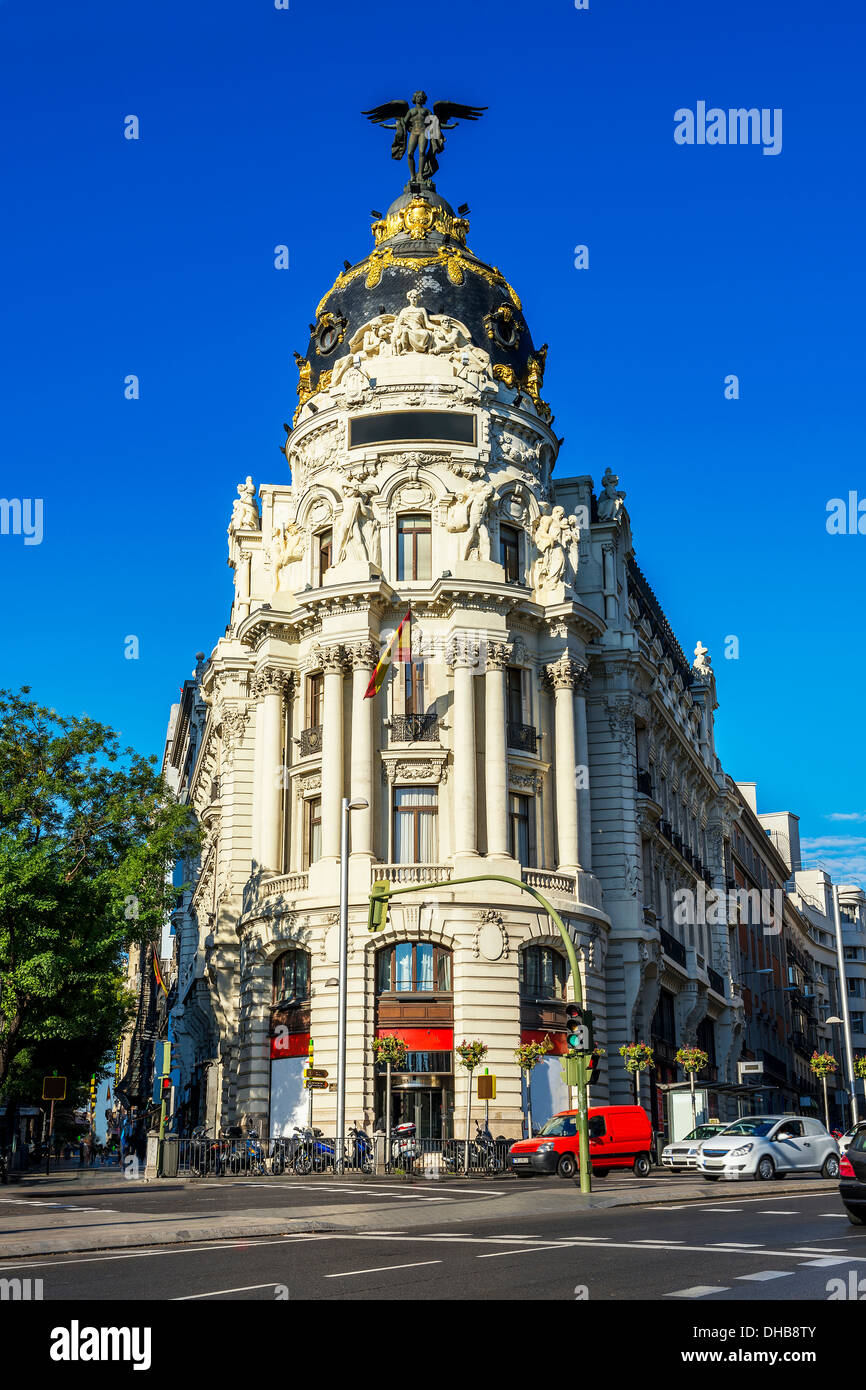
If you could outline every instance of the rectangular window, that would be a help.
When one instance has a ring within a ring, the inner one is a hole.
[[[509,583],[522,583],[522,575],[520,571],[520,554],[519,533],[515,528],[505,525],[500,525],[500,560],[505,572],[505,581]]]
[[[396,944],[395,951],[395,987],[398,992],[412,992],[414,988],[412,971],[413,959],[413,948],[411,943],[405,942]]]
[[[333,533],[330,528],[318,534],[316,541],[316,548],[315,552],[316,564],[316,582],[321,584],[326,573],[333,563]]]
[[[535,867],[534,822],[534,799],[527,795],[512,793],[508,797],[509,823],[509,854],[525,867]]]
[[[323,706],[324,678],[323,673],[319,672],[309,676],[307,680],[307,728],[314,728],[320,726],[323,721]]]
[[[412,662],[405,665],[405,713],[420,715],[425,713],[425,695],[424,662]]]
[[[521,668],[508,666],[506,670],[506,717],[509,724],[523,724],[523,673]]]
[[[432,548],[431,519],[429,515],[407,515],[398,517],[397,532],[397,581],[410,580],[429,580],[431,576]]]
[[[437,820],[438,814],[438,795],[436,787],[409,788],[395,788],[393,806],[394,854],[396,863],[436,863],[438,852]]]
[[[305,813],[304,864],[305,869],[320,859],[321,855],[321,797],[307,798],[304,803]]]

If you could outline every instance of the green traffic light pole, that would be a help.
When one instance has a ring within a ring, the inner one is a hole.
[[[500,882],[519,889],[537,900],[556,925],[561,935],[571,969],[576,1004],[583,1009],[583,995],[581,978],[573,942],[560,916],[550,902],[537,890],[521,881],[504,875],[485,874],[433,883],[417,884],[394,888],[388,880],[379,880],[372,885],[369,900],[368,929],[373,930],[383,924],[390,898],[397,895],[479,882]],[[577,1067],[579,1163],[580,1191],[587,1193],[591,1192],[591,1171],[589,1155],[587,1079],[585,1053],[580,1052],[576,1059]],[[375,904],[384,905],[384,912],[377,917]]]

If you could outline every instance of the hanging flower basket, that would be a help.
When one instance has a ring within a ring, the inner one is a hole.
[[[854,1073],[857,1077],[866,1079],[866,1055],[854,1057]]]
[[[478,1067],[488,1050],[488,1046],[478,1039],[468,1042],[464,1039],[462,1043],[454,1049],[464,1067],[471,1071]]]
[[[698,1047],[685,1046],[677,1050],[676,1061],[685,1071],[690,1073],[704,1070],[709,1064],[709,1055]]]
[[[837,1071],[839,1065],[835,1057],[828,1053],[819,1054],[815,1050],[810,1060],[810,1065],[813,1072],[817,1077],[822,1078]]]
[[[547,1034],[542,1041],[522,1044],[515,1050],[514,1055],[520,1070],[529,1073],[542,1059],[553,1050],[553,1044]]]
[[[385,1036],[373,1039],[371,1044],[377,1065],[390,1063],[392,1066],[401,1067],[405,1061],[407,1049],[405,1041],[393,1035],[385,1035]]]
[[[619,1053],[623,1057],[626,1070],[633,1073],[655,1067],[653,1051],[649,1045],[641,1043],[625,1044],[619,1048]]]

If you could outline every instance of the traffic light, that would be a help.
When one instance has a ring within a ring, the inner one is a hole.
[[[601,1054],[593,1052],[589,1060],[589,1068],[587,1076],[587,1085],[590,1086],[597,1084],[601,1063]]]
[[[569,1048],[576,1050],[582,1050],[584,1045],[583,1012],[580,1006],[575,1003],[568,1003],[566,1007],[566,1038]]]
[[[391,887],[390,882],[383,880],[373,882],[371,887],[368,917],[368,931],[375,931],[386,927]]]
[[[161,1083],[161,1097],[163,1100],[167,1100],[171,1090],[172,1084],[170,1076],[163,1076]]]

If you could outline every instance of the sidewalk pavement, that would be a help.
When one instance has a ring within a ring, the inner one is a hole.
[[[191,1210],[177,1214],[142,1213],[138,1215],[73,1204],[76,1181],[48,1179],[35,1190],[29,1185],[0,1191],[0,1262],[20,1257],[321,1232],[420,1228],[435,1224],[465,1224],[555,1212],[567,1219],[592,1210],[622,1207],[718,1203],[722,1200],[755,1195],[763,1189],[757,1183],[726,1183],[710,1189],[702,1182],[686,1182],[673,1188],[662,1181],[606,1194],[598,1189],[585,1196],[573,1183],[506,1183],[486,1193],[481,1183],[477,1194],[448,1198],[448,1183],[394,1181],[394,1198],[334,1206],[329,1193],[303,1207],[292,1206],[290,1215],[254,1207],[223,1214]],[[837,1185],[826,1180],[792,1175],[784,1190],[792,1195],[825,1194],[830,1202],[838,1201]],[[221,1182],[198,1179],[195,1187],[218,1193]],[[159,1183],[134,1184],[151,1195],[158,1191]],[[86,1175],[106,1181],[107,1173]],[[118,1183],[130,1186],[119,1174]],[[173,1188],[181,1184],[165,1180]]]

